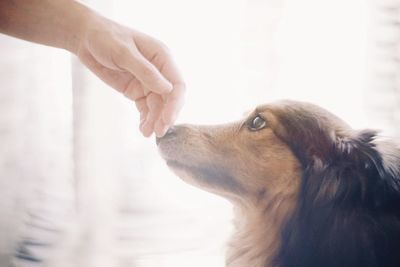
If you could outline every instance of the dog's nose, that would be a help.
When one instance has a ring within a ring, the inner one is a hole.
[[[167,131],[163,137],[158,137],[157,136],[156,141],[157,146],[161,141],[161,140],[172,137],[172,136],[176,135],[176,128],[177,127],[171,126]]]
[[[166,137],[171,136],[176,134],[176,128],[175,126],[171,126],[167,131],[165,135],[163,136]]]

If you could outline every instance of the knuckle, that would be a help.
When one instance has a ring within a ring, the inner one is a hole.
[[[163,58],[172,58],[170,48],[164,43],[160,41],[158,41],[158,49],[159,47],[158,52],[159,56]]]
[[[160,41],[158,41],[158,45],[161,51],[167,54],[171,53],[170,52],[170,49],[169,48],[164,42]]]
[[[157,77],[155,73],[154,69],[151,65],[147,64],[143,64],[141,74],[142,72],[142,78],[150,82],[156,79]]]
[[[131,56],[131,52],[130,52],[129,48],[128,48],[124,46],[120,46],[120,47],[115,48],[115,52],[114,52],[115,54],[117,59],[122,60],[126,60],[127,57]]]

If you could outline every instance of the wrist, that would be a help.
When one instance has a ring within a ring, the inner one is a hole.
[[[69,30],[70,34],[66,38],[64,43],[63,48],[76,55],[78,52],[81,45],[84,41],[88,30],[91,26],[89,25],[93,23],[99,15],[92,10],[85,6],[77,2],[73,1],[72,3],[72,8],[70,9],[71,13]]]

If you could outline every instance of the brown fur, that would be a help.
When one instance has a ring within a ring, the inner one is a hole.
[[[157,140],[160,152],[170,168],[180,177],[187,182],[210,192],[223,196],[232,202],[235,208],[235,223],[236,231],[229,245],[226,263],[228,267],[266,267],[273,266],[273,260],[280,245],[280,231],[288,216],[293,212],[298,196],[302,173],[301,164],[287,143],[287,138],[292,138],[290,128],[296,125],[286,125],[282,124],[286,110],[295,104],[297,109],[307,110],[307,114],[314,114],[321,123],[321,127],[326,127],[324,121],[329,121],[330,130],[337,132],[344,131],[349,127],[329,113],[312,105],[295,102],[281,102],[273,104],[261,106],[241,121],[225,125],[211,126],[200,126],[186,125],[176,126],[164,137]],[[250,130],[248,125],[259,114],[267,123],[265,128],[255,131]],[[296,116],[302,116],[301,112]]]

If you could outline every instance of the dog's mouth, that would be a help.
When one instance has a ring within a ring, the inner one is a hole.
[[[166,164],[171,168],[184,169],[190,168],[189,166],[179,162],[180,161],[174,160],[166,160]]]
[[[201,166],[196,166],[188,165],[178,161],[174,160],[167,160],[166,162],[169,167],[181,178],[186,181],[190,183],[194,182],[198,186],[215,191],[211,189],[214,189],[228,191],[232,193],[243,193],[245,190],[243,186],[230,174],[221,167],[209,164],[205,164]]]

